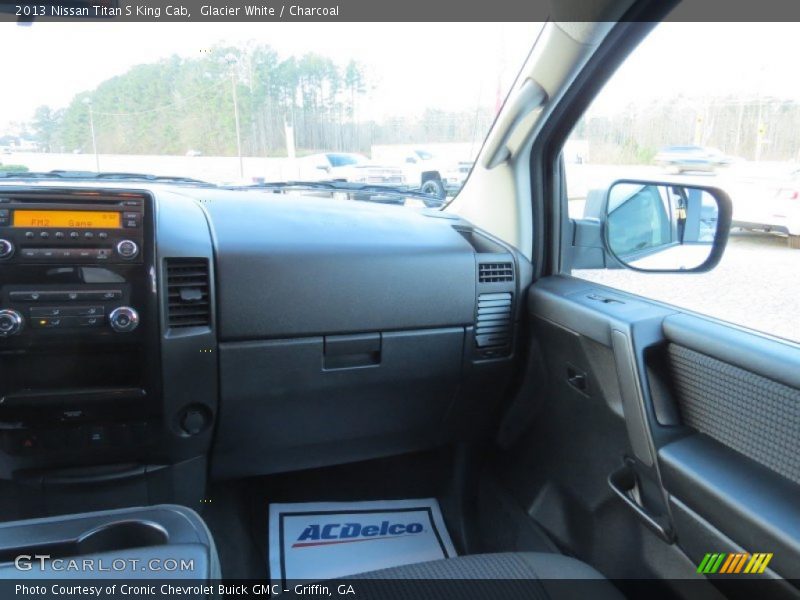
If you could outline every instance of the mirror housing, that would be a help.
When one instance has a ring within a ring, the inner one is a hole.
[[[624,179],[615,181],[606,188],[589,191],[584,206],[584,218],[571,221],[572,235],[571,268],[576,269],[599,268],[625,268],[645,272],[682,273],[710,271],[719,263],[727,243],[732,217],[732,204],[726,192],[718,187],[706,185],[687,178],[671,180]]]

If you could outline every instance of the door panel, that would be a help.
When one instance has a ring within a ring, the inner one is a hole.
[[[706,521],[705,527],[712,531],[717,530],[751,553],[759,552],[774,553],[767,567],[787,578],[800,579],[800,487],[764,467],[702,434],[694,434],[669,444],[660,450],[659,456],[665,485],[672,498]],[[719,548],[697,548],[689,546],[683,549],[699,563],[706,552],[719,551]],[[677,537],[681,544],[683,531],[676,523]]]
[[[670,378],[683,423],[691,429],[691,435],[660,448],[659,457],[665,486],[674,501],[684,505],[673,508],[673,513],[693,513],[703,520],[707,529],[724,534],[747,551],[773,553],[765,571],[796,580],[800,579],[800,406],[800,348],[690,315],[675,315],[665,319],[664,328],[670,367]],[[706,551],[686,545],[686,550],[699,561]],[[688,537],[687,527],[676,520],[678,536]]]
[[[695,430],[752,459],[795,483],[800,483],[800,455],[797,451],[797,438],[800,431],[800,391],[749,371],[679,345],[670,343],[668,349],[671,370],[680,412],[683,418],[683,423]]]
[[[633,545],[640,544],[637,560],[642,572],[663,573],[659,560],[673,561],[672,577],[702,577],[695,572],[706,553],[772,553],[771,559],[759,577],[800,580],[800,348],[614,290],[564,275],[541,279],[530,289],[528,305],[533,327],[550,378],[543,390],[563,403],[569,395],[575,421],[583,418],[581,411],[598,411],[598,400],[605,410],[605,417],[594,421],[605,430],[597,452],[604,455],[609,483],[624,502],[606,485],[608,497],[595,503],[617,502],[615,510],[629,505],[624,518]],[[557,474],[533,476],[540,491],[525,490],[533,505],[528,513],[553,535],[560,522],[535,506],[556,493],[580,507],[580,491]],[[560,543],[590,561],[611,547],[605,540],[579,541],[579,533],[561,534]],[[780,581],[780,595],[800,596],[797,586]],[[570,503],[565,502],[559,517],[561,524],[570,518]],[[632,524],[659,533],[655,538],[632,528]],[[547,421],[546,402],[537,419]],[[616,417],[624,423],[623,429],[610,424]],[[706,574],[718,583],[727,576]],[[607,455],[616,452],[616,470]],[[598,508],[592,518],[600,522],[602,510]],[[558,465],[558,454],[547,458]],[[520,444],[537,445],[531,438]],[[587,463],[587,468],[600,468],[598,464]]]
[[[715,357],[723,361],[740,367],[795,388],[800,389],[800,348],[795,344],[781,342],[757,335],[749,334],[738,328],[688,314],[675,314],[664,320],[663,325],[664,334],[671,342]]]

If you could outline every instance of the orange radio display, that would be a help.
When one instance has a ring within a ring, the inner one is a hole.
[[[46,228],[54,227],[84,229],[121,228],[121,213],[110,211],[70,211],[48,210],[14,210],[13,215],[13,227]]]

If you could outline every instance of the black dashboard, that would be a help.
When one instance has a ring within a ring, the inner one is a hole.
[[[0,480],[27,498],[35,514],[68,510],[70,497],[84,510],[108,505],[104,490],[123,491],[130,503],[199,502],[207,476],[224,479],[313,467],[411,451],[486,434],[513,376],[522,294],[531,280],[532,266],[516,252],[450,213],[257,191],[162,185],[44,185],[0,186]]]

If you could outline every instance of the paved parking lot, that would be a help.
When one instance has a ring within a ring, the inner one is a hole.
[[[585,270],[572,272],[577,276],[734,323],[779,337],[800,342],[800,250],[788,248],[786,238],[775,235],[750,232],[733,232],[722,260],[716,268],[708,273],[692,274],[665,274],[643,273],[625,270]]]

